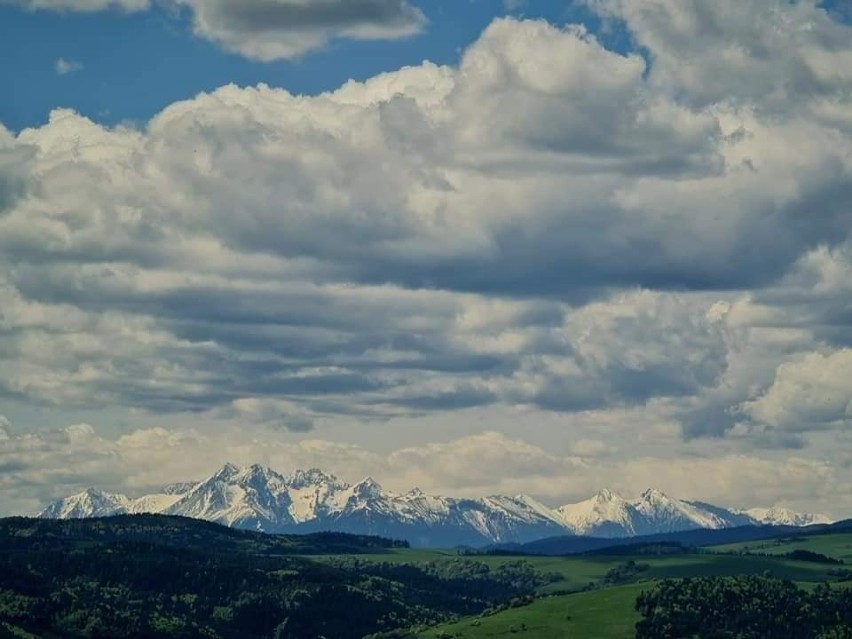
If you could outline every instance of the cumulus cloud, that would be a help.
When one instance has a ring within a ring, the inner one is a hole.
[[[784,362],[776,369],[774,381],[759,397],[747,403],[746,410],[757,421],[773,427],[788,430],[803,430],[833,426],[848,427],[852,422],[852,349],[846,348],[826,354],[815,352],[802,355],[791,361]]]
[[[837,96],[836,88],[852,81],[852,54],[849,49],[849,26],[836,19],[822,4],[812,0],[725,0],[709,3],[698,0],[650,0],[644,3],[627,0],[584,0],[585,4],[606,17],[623,21],[639,44],[645,48],[651,60],[651,81],[661,86],[676,87],[690,100],[705,105],[726,101],[758,104],[786,110],[802,106],[802,95]]]
[[[546,462],[533,451],[491,439],[470,443],[565,476],[590,459],[605,459],[620,430],[641,429],[648,437],[723,438],[749,456],[763,448],[806,447],[816,432],[845,429],[851,390],[844,384],[852,327],[848,305],[852,216],[852,80],[838,63],[852,52],[852,30],[811,3],[599,2],[592,5],[607,18],[623,20],[644,54],[608,51],[585,27],[496,19],[453,67],[422,63],[316,96],[296,96],[278,88],[227,86],[169,106],[140,128],[101,126],[70,110],[55,110],[46,124],[13,135],[0,128],[0,394],[19,401],[88,408],[120,406],[165,415],[192,413],[229,419],[256,429],[303,432],[348,418],[371,422],[486,406],[523,407],[537,415],[607,413],[622,421],[576,438],[570,462]],[[224,24],[213,19],[238,10],[248,29],[266,15],[275,32],[278,16],[198,1],[193,6],[212,34]],[[714,55],[688,55],[694,39],[699,50],[721,42],[722,60],[743,59],[718,70]],[[456,477],[453,487],[504,486],[497,477]],[[408,4],[375,2],[373,16],[406,15]],[[400,451],[396,456],[414,469],[424,450]],[[629,410],[645,408],[658,420],[630,421]],[[303,24],[320,29],[320,14],[307,12]],[[284,15],[296,5],[280,2],[265,8]],[[725,450],[731,474],[739,463]]]
[[[403,448],[382,456],[358,446],[319,439],[291,440],[232,431],[204,433],[153,428],[133,431],[116,439],[102,437],[90,426],[84,424],[0,440],[0,513],[34,513],[51,500],[92,485],[137,496],[170,482],[203,479],[227,460],[241,464],[263,462],[284,473],[316,465],[349,481],[357,481],[370,474],[389,490],[404,491],[416,486],[439,494],[480,496],[498,491],[507,494],[528,493],[554,506],[587,497],[606,485],[633,496],[648,486],[658,487],[682,498],[704,499],[735,506],[786,503],[825,507],[838,514],[850,505],[841,480],[827,463],[795,458],[780,462],[776,459],[738,454],[699,459],[682,456],[640,457],[627,462],[604,461],[593,466],[581,458],[546,451],[538,446],[491,431],[453,440]],[[819,503],[806,501],[817,491],[823,495]],[[152,468],[151,459],[157,459],[157,468]]]

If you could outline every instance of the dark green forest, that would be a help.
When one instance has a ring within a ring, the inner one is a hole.
[[[0,636],[75,637],[191,637],[252,638],[256,637],[348,639],[431,624],[464,615],[476,614],[489,607],[529,595],[548,578],[521,560],[490,568],[480,562],[458,559],[410,564],[359,561],[357,555],[404,545],[391,540],[335,534],[300,537],[280,537],[237,531],[195,520],[149,516],[125,516],[110,519],[56,522],[19,519],[0,521]],[[346,553],[349,557],[317,561],[303,555]]]
[[[791,540],[768,540],[752,546],[706,550],[658,544],[589,555],[563,558],[472,555],[459,551],[412,551],[404,541],[327,532],[302,536],[271,535],[237,530],[198,520],[154,515],[136,515],[99,519],[60,521],[25,519],[0,519],[0,638],[150,638],[401,639],[409,637],[488,638],[510,636],[556,639],[571,637],[662,639],[852,639],[852,592],[847,565],[852,536],[814,534]],[[775,573],[802,581],[798,583],[771,576]]]
[[[852,639],[852,590],[821,584],[810,592],[789,581],[759,576],[676,579],[662,581],[638,597],[636,607],[643,617],[636,627],[636,639],[672,639],[686,637],[697,639]]]

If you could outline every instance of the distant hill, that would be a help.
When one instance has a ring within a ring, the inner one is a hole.
[[[772,526],[766,525],[716,529],[700,529],[631,537],[618,539],[572,536],[560,536],[547,538],[524,544],[494,545],[484,550],[498,554],[508,553],[556,556],[594,552],[601,553],[609,548],[652,546],[662,544],[676,544],[686,547],[701,547],[777,538],[791,536],[804,536],[845,532],[852,532],[852,520],[844,520],[831,524],[820,524],[803,527],[793,526]]]
[[[524,562],[512,562],[493,571],[482,563],[452,559],[415,565],[360,559],[356,555],[393,548],[398,542],[335,533],[290,537],[235,530],[204,521],[156,515],[126,515],[100,519],[63,521],[16,518],[0,520],[0,637],[155,639],[205,637],[209,639],[307,639],[311,638],[360,639],[367,635],[449,620],[459,615],[478,614],[489,607],[531,596],[548,578]],[[336,556],[314,561],[304,554],[328,554]]]
[[[0,539],[7,549],[30,546],[34,539],[59,546],[88,542],[107,543],[116,541],[155,544],[160,547],[170,547],[196,551],[213,552],[251,553],[272,555],[365,554],[386,552],[391,549],[409,547],[408,542],[379,537],[330,532],[323,532],[304,535],[274,535],[231,528],[211,522],[184,517],[147,514],[137,514],[88,519],[54,520],[27,518],[12,518],[0,519]]]
[[[238,528],[274,533],[308,533],[318,531],[333,531],[405,539],[415,546],[431,547],[480,546],[496,543],[525,543],[548,537],[566,535],[617,538],[666,533],[692,529],[718,529],[764,524],[805,525],[830,521],[821,515],[795,513],[779,508],[736,511],[701,502],[680,500],[653,489],[645,490],[638,499],[628,500],[606,489],[587,500],[553,509],[526,495],[496,495],[474,499],[436,496],[414,489],[402,494],[389,492],[370,477],[351,485],[318,469],[298,471],[286,476],[258,464],[242,468],[227,464],[203,481],[168,485],[155,494],[135,498],[91,488],[48,505],[39,516],[50,519],[73,519],[137,513],[158,513],[207,520]]]

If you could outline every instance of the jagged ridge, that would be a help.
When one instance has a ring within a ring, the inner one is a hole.
[[[571,534],[604,537],[627,537],[702,528],[714,529],[755,524],[804,525],[831,521],[825,516],[795,513],[782,508],[731,510],[700,502],[679,500],[651,488],[636,499],[630,501],[606,489],[588,500],[552,509],[530,497],[498,495],[476,499],[431,496],[417,489],[401,494],[386,491],[372,477],[350,485],[318,469],[298,470],[287,477],[258,464],[242,468],[228,463],[203,482],[168,485],[160,492],[135,499],[91,488],[50,505],[39,516],[46,518],[82,518],[144,512],[179,515],[217,522],[234,527],[274,533],[293,533],[327,530],[403,538],[418,546],[441,546],[514,542],[522,543],[548,536]]]

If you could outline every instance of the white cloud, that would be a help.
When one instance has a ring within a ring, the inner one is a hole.
[[[60,75],[66,75],[80,71],[84,68],[81,63],[73,60],[67,60],[64,58],[60,57],[55,64],[56,73]]]
[[[795,431],[834,426],[848,428],[852,423],[852,349],[846,348],[825,354],[816,352],[804,354],[782,364],[777,368],[773,382],[763,394],[745,405],[745,410],[757,421],[772,427]]]
[[[93,12],[114,9],[130,12],[140,11],[149,9],[151,5],[151,0],[0,0],[0,4],[16,5],[29,10],[41,10],[66,12]]]
[[[572,454],[584,458],[595,458],[605,456],[611,452],[610,446],[601,440],[581,439],[572,444],[571,449]]]
[[[458,456],[443,449],[443,475],[454,489],[513,488],[513,481],[467,472],[465,446],[489,448],[497,466],[516,455],[521,476],[537,467],[564,478],[608,446],[621,461],[624,433],[675,446],[675,435],[729,437],[727,444],[751,455],[761,448],[800,446],[805,460],[814,430],[842,430],[852,390],[842,384],[852,329],[848,308],[852,214],[852,129],[848,121],[852,79],[828,66],[852,52],[848,28],[806,3],[718,3],[735,17],[749,11],[762,20],[735,20],[702,3],[655,0],[641,6],[611,1],[597,5],[625,19],[652,59],[610,52],[582,27],[557,28],[541,21],[496,20],[464,53],[457,68],[423,63],[311,98],[268,87],[223,87],[168,107],[139,129],[101,126],[70,110],[55,110],[46,124],[13,135],[0,127],[0,393],[19,401],[91,409],[118,406],[168,416],[192,412],[259,427],[321,432],[341,419],[384,420],[486,405],[527,409],[538,420],[550,412],[601,415],[601,432],[570,433],[569,461],[491,437],[461,442]],[[715,73],[713,55],[689,56],[684,44],[697,30],[721,43],[744,64]],[[316,446],[316,459],[362,458],[378,464],[372,452]],[[419,460],[433,457],[419,449],[397,454],[410,468],[395,475],[419,481]],[[596,472],[583,467],[576,493],[598,484]],[[781,85],[793,68],[802,68],[795,93]],[[831,396],[828,409],[791,398]],[[218,16],[224,5],[198,5],[196,15]],[[738,463],[728,448],[721,453],[731,477]],[[779,29],[795,43],[780,51]],[[643,407],[655,418],[631,419]],[[711,78],[707,84],[693,82],[693,72]],[[246,444],[244,458],[263,451]],[[807,19],[808,33],[793,26]]]
[[[852,82],[852,67],[849,47],[850,27],[832,18],[829,11],[813,0],[721,0],[707,3],[702,0],[650,0],[639,2],[628,0],[585,0],[586,4],[606,17],[613,17],[624,21],[641,46],[645,46],[652,60],[651,82],[682,91],[686,97],[700,104],[753,102],[786,110],[799,108],[803,104],[802,95],[835,95],[837,85]]]
[[[337,39],[372,40],[389,40],[415,35],[426,26],[426,16],[407,0],[257,0],[162,0],[165,7],[185,8],[191,13],[194,33],[198,36],[216,43],[226,50],[253,60],[268,62],[285,59],[293,59],[323,47]],[[63,12],[92,12],[117,9],[128,12],[145,11],[153,6],[152,0],[0,0],[0,4],[12,4],[31,11],[40,10]]]
[[[801,507],[818,508],[841,515],[852,505],[845,490],[849,478],[838,474],[828,463],[800,458],[781,459],[735,454],[706,459],[673,455],[594,462],[561,455],[493,431],[417,447],[405,447],[383,456],[354,445],[318,439],[297,441],[269,434],[226,431],[204,434],[194,431],[178,431],[156,428],[133,431],[116,439],[106,439],[85,424],[62,429],[14,437],[0,441],[0,512],[34,512],[53,499],[92,485],[137,496],[170,482],[205,478],[227,460],[240,464],[262,462],[286,474],[297,468],[318,467],[353,482],[370,474],[389,490],[404,491],[416,486],[433,493],[469,496],[528,493],[554,506],[584,498],[607,486],[633,496],[648,487],[658,487],[678,497],[708,500],[722,505],[747,506],[773,504],[780,501]]]
[[[179,4],[189,7],[192,11],[195,34],[218,43],[226,49],[251,59],[266,61],[295,58],[325,45],[331,40],[339,38],[363,40],[394,39],[414,35],[424,27],[426,20],[422,12],[406,0],[322,0],[311,2],[300,0],[243,0],[239,3],[228,0],[174,0]]]

